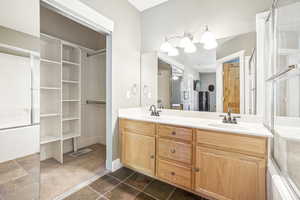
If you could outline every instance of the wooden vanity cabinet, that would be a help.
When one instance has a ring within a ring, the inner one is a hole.
[[[266,200],[266,168],[267,146],[267,141],[265,138],[240,135],[212,131],[196,130],[196,141],[197,143],[195,155],[195,191],[215,198],[221,200]]]
[[[155,124],[146,122],[128,120],[122,119],[120,122],[121,156],[121,162],[125,165],[143,173],[151,176],[155,176]]]
[[[258,158],[229,152],[206,148],[197,147],[196,154],[195,190],[200,193],[202,193],[220,200],[265,200],[265,160]]]
[[[179,187],[188,191],[204,196],[209,199],[226,200],[266,200],[266,172],[267,150],[267,138],[202,130],[168,125],[122,119],[120,119],[121,159],[123,164],[142,173],[156,178]]]

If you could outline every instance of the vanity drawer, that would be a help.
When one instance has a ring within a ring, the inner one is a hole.
[[[158,163],[157,168],[158,166],[157,176],[162,179],[170,182],[171,183],[176,184],[182,186],[186,188],[191,188],[191,173],[192,173],[190,168],[182,167],[171,163],[166,161],[158,160]]]
[[[171,140],[159,138],[158,141],[158,155],[162,158],[170,159],[172,160],[181,162],[187,164],[191,164],[192,162],[192,145],[190,144],[180,142],[176,142]]]
[[[214,145],[212,146],[220,147],[225,149],[239,152],[253,155],[266,156],[267,150],[267,141],[265,138],[253,137],[246,136],[235,134],[226,133],[210,131],[198,130],[196,132],[196,136],[197,144]]]
[[[144,135],[151,136],[155,136],[155,124],[153,123],[141,121],[130,120],[124,119],[120,119],[120,127],[122,132],[129,132]]]
[[[192,137],[193,133],[192,129],[188,128],[178,127],[174,126],[164,125],[159,124],[158,127],[158,135],[162,137],[166,137],[174,139],[179,139],[184,140],[190,142],[192,141]]]

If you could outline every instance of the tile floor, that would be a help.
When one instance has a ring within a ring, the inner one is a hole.
[[[5,162],[0,164],[0,200],[38,200],[39,194],[39,184],[40,162],[40,158],[38,154],[33,154],[35,155],[28,156],[14,160]]]
[[[174,187],[170,185],[151,178],[126,168],[122,168],[117,171],[104,176],[92,183],[88,186],[69,196],[64,200],[207,200],[205,199],[190,193]]]
[[[102,172],[105,170],[106,150],[105,145],[96,144],[88,147],[95,150],[87,154],[76,158],[71,157],[69,154],[64,155],[64,164],[62,165],[53,159],[49,159],[41,162],[41,172],[40,179],[41,177],[40,186],[40,200],[51,200],[56,197],[66,192],[77,185],[89,179],[97,174]],[[83,200],[85,198],[79,198]],[[83,195],[85,194],[83,190]]]

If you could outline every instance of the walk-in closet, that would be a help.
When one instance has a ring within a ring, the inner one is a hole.
[[[56,12],[54,8],[42,6],[40,10],[41,14],[41,37],[40,49],[41,53],[40,66],[40,147],[41,169],[41,199],[51,199],[69,190],[73,187],[105,170],[106,150],[105,142],[106,140],[106,69],[106,36],[84,26]]]

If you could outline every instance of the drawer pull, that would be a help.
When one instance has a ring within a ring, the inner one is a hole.
[[[176,150],[174,149],[173,148],[170,152],[174,154],[175,152],[176,154]]]
[[[150,158],[153,159],[154,159],[154,155],[151,155]]]
[[[199,168],[195,168],[195,172],[199,172],[201,170]]]
[[[171,172],[171,175],[174,176],[175,176],[175,172]]]
[[[173,130],[172,135],[176,135],[176,132],[174,131]]]

